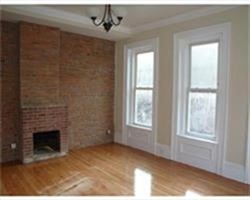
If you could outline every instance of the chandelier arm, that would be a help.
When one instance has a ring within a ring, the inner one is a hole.
[[[120,25],[120,22],[119,19],[117,23],[115,23],[115,21],[113,19],[112,15],[111,17],[111,20],[112,24],[116,26]]]
[[[111,5],[108,5],[108,22],[111,21],[112,23],[112,16],[111,9]]]
[[[105,20],[106,15],[107,11],[107,5],[105,5],[105,9],[103,17],[101,21],[102,22],[96,23],[96,19],[94,20],[93,21],[94,25],[99,26],[102,24],[103,24],[103,23]]]
[[[110,12],[111,14],[110,13],[111,19],[111,23],[116,26],[120,25],[121,20],[118,19],[118,20],[117,24],[113,19],[112,15],[112,11]],[[114,13],[113,15],[116,17],[116,15]]]
[[[100,23],[96,23],[96,18],[94,21],[93,19],[93,24],[97,26],[100,26],[103,22],[102,20]]]

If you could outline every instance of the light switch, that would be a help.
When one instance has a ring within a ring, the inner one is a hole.
[[[12,143],[11,145],[11,149],[16,149],[16,143]]]

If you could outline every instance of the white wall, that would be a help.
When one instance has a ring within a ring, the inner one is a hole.
[[[229,106],[228,127],[226,157],[227,161],[245,166],[246,150],[247,128],[247,115],[248,91],[247,87],[248,83],[248,52],[248,30],[247,26],[248,20],[248,10],[247,6],[242,6],[237,8],[212,15],[198,18],[193,20],[171,25],[136,35],[131,38],[116,42],[116,78],[115,82],[116,86],[115,91],[115,133],[122,133],[122,121],[123,67],[123,46],[131,42],[157,37],[160,39],[160,44],[159,48],[160,52],[159,71],[159,100],[158,104],[159,108],[158,113],[158,130],[157,139],[158,143],[165,145],[171,145],[171,123],[172,101],[173,52],[173,35],[178,32],[205,26],[227,22],[231,22],[232,27],[231,38],[231,56],[230,63],[231,67],[230,71],[229,90]]]

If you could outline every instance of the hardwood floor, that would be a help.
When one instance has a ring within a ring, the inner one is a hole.
[[[26,165],[18,163],[7,163],[1,165],[1,179],[0,186],[2,195],[130,195],[179,195],[183,196],[196,195],[250,195],[250,186],[218,176],[214,174],[175,162],[154,156],[147,153],[117,144],[107,144],[98,146],[74,150],[69,152],[67,156],[63,157]]]

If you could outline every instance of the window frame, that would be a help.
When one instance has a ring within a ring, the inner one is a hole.
[[[137,59],[138,54],[153,52],[154,60],[154,66],[155,64],[155,52],[149,47],[144,46],[146,47],[135,48],[135,49],[131,51],[131,56],[130,54],[132,61],[131,72],[132,82],[131,87],[132,93],[130,101],[130,109],[129,124],[127,125],[133,126],[140,127],[148,129],[152,129],[153,123],[153,103],[154,85],[154,75],[155,71],[153,68],[153,83],[152,87],[137,87],[137,78],[138,78],[137,74],[138,70]],[[152,116],[151,125],[141,124],[136,122],[136,91],[152,91]],[[155,67],[156,66],[152,67],[155,68]]]
[[[185,138],[189,138],[195,140],[206,141],[210,143],[216,143],[220,142],[224,143],[223,139],[226,134],[227,128],[228,99],[229,81],[229,66],[230,44],[230,35],[231,23],[223,23],[225,24],[220,24],[186,31],[174,34],[174,68],[173,91],[173,99],[172,122],[172,142],[175,144],[179,136]],[[218,67],[218,72],[217,76],[218,80],[217,86],[218,90],[217,101],[217,110],[216,131],[215,137],[211,138],[193,136],[185,134],[186,120],[186,114],[187,110],[186,101],[187,91],[186,93],[187,85],[187,81],[188,77],[187,74],[189,74],[188,69],[189,62],[183,62],[189,57],[187,49],[189,44],[210,43],[213,41],[219,41],[219,55],[218,60],[220,63],[220,67]],[[173,157],[177,154],[174,154],[176,145],[173,145],[173,153],[172,155]],[[222,147],[221,145],[219,151],[222,152]]]
[[[124,64],[123,85],[124,83],[123,90],[124,88],[123,97],[123,132],[126,132],[130,128],[136,128],[137,130],[141,129],[145,134],[152,132],[152,136],[150,140],[155,140],[157,129],[157,125],[156,127],[158,116],[158,83],[159,51],[159,38],[158,37],[135,42],[125,45],[124,46]],[[135,108],[131,106],[132,102],[133,93],[130,88],[134,86],[134,79],[131,69],[136,59],[132,59],[132,56],[135,51],[139,52],[143,52],[154,51],[154,69],[153,84],[152,103],[152,123],[151,127],[139,125],[131,123],[132,122],[131,117],[131,113]],[[123,134],[122,139],[126,144],[127,140],[128,134]]]
[[[222,174],[222,168],[225,162],[225,154],[226,140],[228,131],[229,89],[230,66],[230,62],[231,30],[231,25],[230,21],[225,23],[201,27],[177,33],[174,34],[174,50],[173,61],[174,59],[173,80],[172,116],[171,139],[171,159],[176,160],[178,159],[179,153],[180,148],[182,148],[180,143],[181,141],[190,142],[190,144],[200,144],[210,147],[210,153],[214,152],[211,158],[216,165],[216,173]],[[183,88],[180,81],[181,79],[185,79],[182,72],[182,68],[185,67],[181,61],[184,56],[185,58],[185,51],[182,50],[183,46],[185,46],[186,41],[193,41],[198,38],[219,38],[220,44],[220,63],[221,67],[219,69],[218,78],[220,81],[218,84],[218,117],[217,122],[218,133],[214,140],[210,140],[192,137],[185,136],[181,133],[183,133],[182,109],[181,107],[183,102],[182,100],[183,96],[181,92]]]
[[[186,93],[185,98],[186,96],[185,103],[185,121],[184,126],[185,132],[184,130],[184,135],[192,137],[196,137],[201,139],[216,140],[217,123],[218,111],[218,98],[219,78],[220,58],[220,42],[219,38],[214,40],[207,40],[196,42],[192,42],[188,44],[188,55],[187,60],[188,64],[187,79],[187,83]],[[192,68],[192,50],[191,50],[193,46],[203,45],[210,44],[214,44],[212,43],[216,43],[218,44],[218,48],[217,71],[217,79],[216,88],[192,88],[191,84],[192,74],[191,76]],[[190,107],[189,103],[190,93],[208,94],[209,93],[215,94],[216,100],[215,104],[216,108],[215,115],[215,122],[214,133],[210,135],[210,134],[203,133],[197,132],[193,132],[189,131],[189,111]]]

